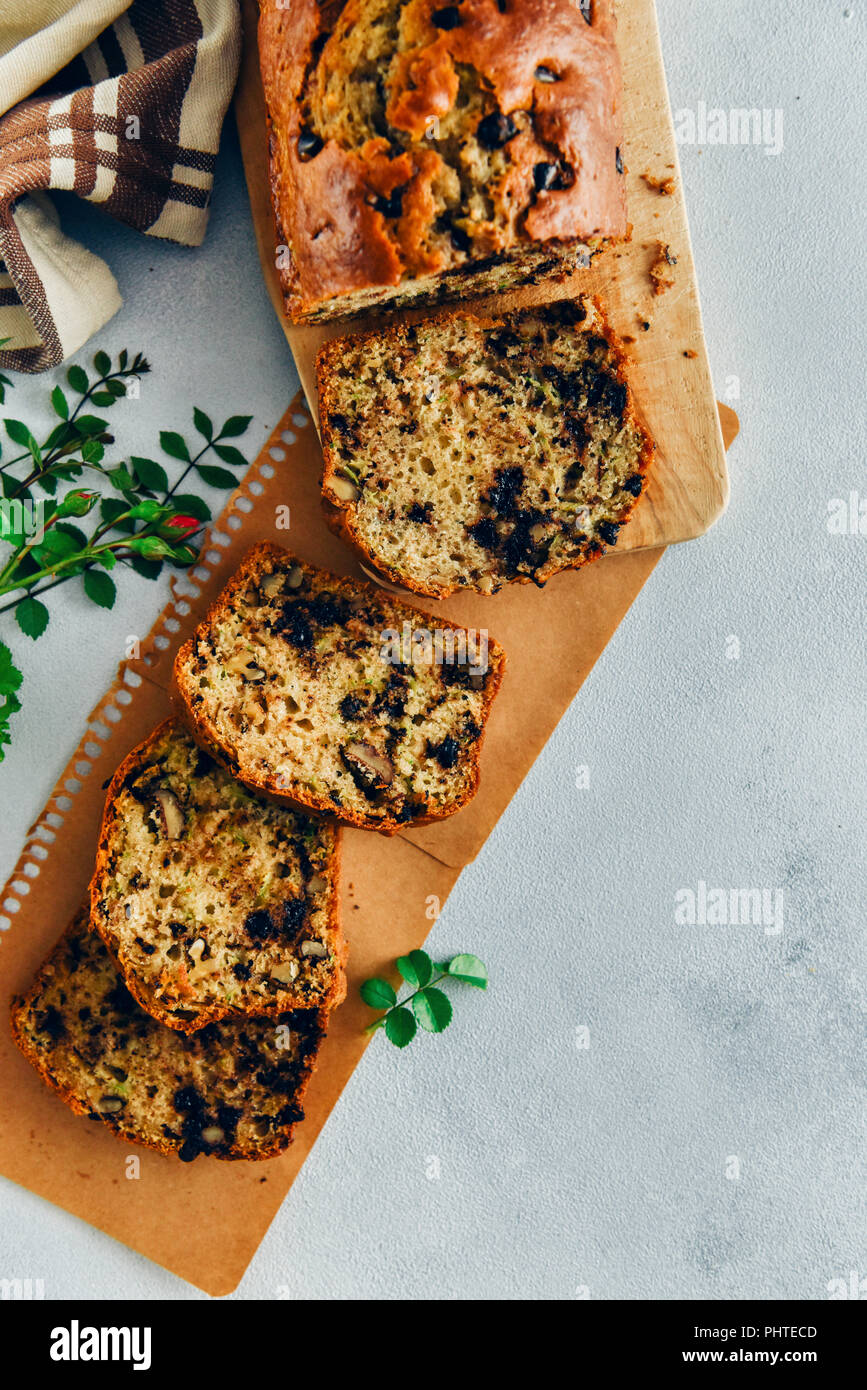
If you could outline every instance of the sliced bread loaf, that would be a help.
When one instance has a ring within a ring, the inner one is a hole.
[[[285,1149],[304,1113],[301,1104],[326,1027],[327,1013],[316,1009],[289,1012],[274,1018],[212,1024],[189,1037],[161,1025],[135,1004],[101,939],[88,928],[86,912],[81,913],[44,963],[30,989],[12,1004],[12,1032],[19,1049],[74,1112],[104,1122],[118,1137],[189,1161],[204,1153],[223,1159],[265,1159]]]
[[[179,703],[198,741],[221,758],[232,774],[254,790],[390,835],[410,822],[419,824],[450,815],[470,801],[478,786],[480,749],[491,706],[506,663],[503,651],[483,630],[476,633],[442,623],[391,598],[372,585],[314,569],[275,546],[263,543],[250,551],[192,639],[181,648],[174,667]]]
[[[345,945],[338,923],[338,833],[336,828],[249,793],[197,745],[181,723],[169,719],[125,759],[109,786],[91,890],[91,920],[115,959],[131,993],[144,1009],[167,1026],[189,1033],[220,1018],[282,1013],[293,1008],[333,1007],[345,996]]]
[[[330,522],[381,574],[417,593],[441,598],[464,588],[492,594],[509,581],[544,583],[559,571],[580,566],[614,545],[644,486],[653,448],[635,415],[622,351],[597,302],[587,297],[485,319],[458,312],[414,325],[400,323],[368,334],[331,340],[319,351],[317,373],[324,457],[323,493]]]

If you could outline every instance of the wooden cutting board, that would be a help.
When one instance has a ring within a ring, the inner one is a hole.
[[[600,295],[633,360],[632,381],[638,407],[657,445],[657,456],[645,494],[618,538],[617,552],[658,547],[703,535],[726,509],[729,489],[724,447],[704,337],[688,224],[659,36],[654,0],[621,0],[618,6],[619,44],[623,63],[625,148],[631,241],[597,256],[590,270],[577,272],[567,283],[494,296],[484,302],[495,310],[588,292]],[[257,0],[243,0],[244,52],[236,102],[236,113],[258,247],[268,290],[289,341],[314,420],[317,412],[313,366],[318,348],[328,338],[374,326],[383,316],[370,315],[340,324],[294,327],[284,315],[275,262],[275,236],[269,189],[264,99],[259,72],[256,36]],[[664,246],[677,261],[669,270],[674,285],[662,295],[655,295],[649,272]],[[659,180],[674,179],[674,192],[665,195],[649,185],[643,175]],[[425,310],[390,311],[406,319],[419,319]]]

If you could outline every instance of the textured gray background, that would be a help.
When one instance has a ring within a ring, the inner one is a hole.
[[[796,8],[787,0],[659,4],[673,106],[782,107],[786,147],[776,159],[755,148],[681,148],[716,393],[739,378],[742,435],[731,455],[733,498],[727,517],[706,539],[669,551],[475,864],[466,871],[431,936],[436,954],[471,948],[489,963],[492,990],[461,999],[452,1029],[401,1054],[376,1038],[241,1285],[240,1298],[575,1298],[826,1298],[828,1280],[867,1273],[860,1162],[864,827],[864,537],[828,534],[828,501],[864,487],[862,222],[863,144],[855,73],[864,69],[863,5]],[[256,414],[256,445],[277,420],[290,393],[291,358],[261,285],[234,129],[226,129],[207,243],[194,253],[146,241],[65,200],[65,225],[113,265],[126,305],[99,338],[108,349],[143,348],[156,369],[124,426],[130,451],[150,453],[158,426],[184,428],[193,403]],[[51,633],[33,646],[2,618],[0,632],[23,658],[26,703],[1,777],[3,878],[77,739],[83,718],[111,680],[128,632],[146,632],[166,595],[132,579],[113,614],[99,614],[68,589],[53,596]],[[44,1278],[47,1297],[201,1298],[201,1294],[29,1193],[0,1183],[3,1276]],[[675,891],[707,884],[784,890],[784,928],[675,926]],[[15,414],[41,400],[46,383],[27,379],[15,388]],[[590,767],[590,789],[575,790],[577,765]],[[590,1049],[577,1047],[578,1026],[590,1027]],[[725,1177],[731,1155],[740,1161],[740,1179]]]

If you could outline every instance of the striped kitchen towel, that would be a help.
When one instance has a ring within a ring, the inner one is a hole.
[[[36,373],[61,362],[78,350],[121,306],[118,287],[106,263],[63,233],[48,192],[69,189],[139,231],[186,245],[199,245],[204,235],[222,121],[235,84],[240,56],[240,16],[236,0],[29,0],[0,0],[0,153],[0,343],[0,367]]]

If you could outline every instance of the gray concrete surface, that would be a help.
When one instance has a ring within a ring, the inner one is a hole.
[[[726,519],[704,540],[670,550],[435,928],[434,951],[476,950],[490,965],[491,992],[461,1000],[452,1029],[401,1054],[376,1038],[238,1291],[238,1298],[827,1298],[829,1281],[867,1275],[861,1191],[865,729],[864,570],[867,536],[828,531],[829,502],[866,494],[864,411],[863,145],[856,73],[864,70],[864,4],[798,8],[783,0],[704,5],[659,0],[673,108],[756,107],[783,111],[783,150],[684,144],[681,152],[717,395],[737,390],[743,433],[731,455],[733,497]],[[126,306],[100,337],[108,348],[143,348],[156,368],[129,431],[137,452],[149,452],[158,426],[185,426],[192,401],[255,414],[256,444],[283,411],[293,367],[260,283],[234,130],[226,130],[208,241],[196,254],[149,242],[64,199],[65,225],[112,263]],[[83,717],[110,682],[127,632],[146,631],[165,598],[162,590],[131,580],[114,615],[97,614],[69,590],[55,596],[51,634],[32,646],[2,619],[25,670],[25,707],[0,778],[3,877],[77,738]],[[47,1297],[201,1298],[201,1294],[29,1193],[0,1183],[3,1273],[44,1279]],[[782,927],[680,924],[677,894],[700,885],[782,892]],[[24,380],[15,388],[16,413],[40,400],[45,381]],[[575,789],[577,765],[589,766],[590,788]]]

